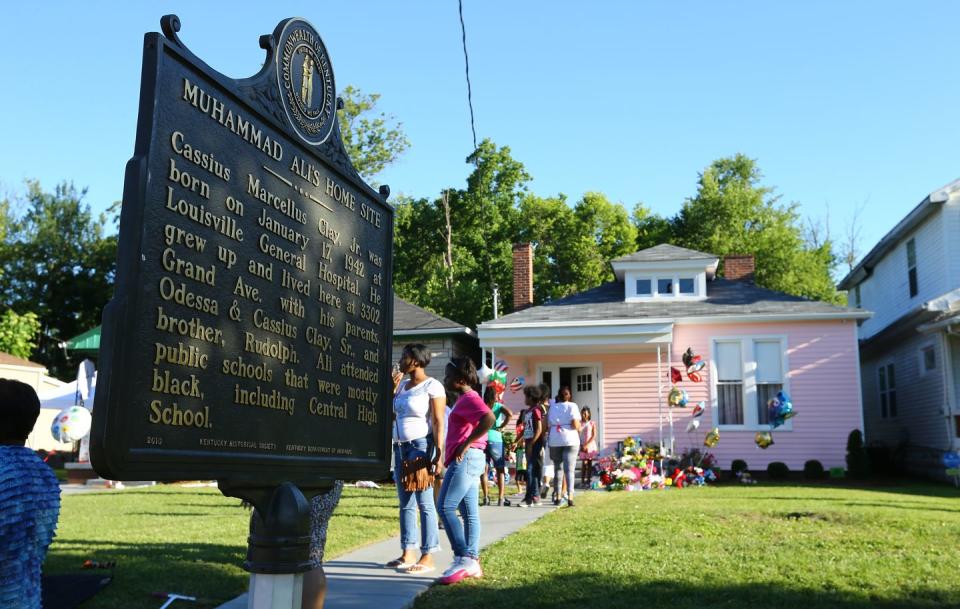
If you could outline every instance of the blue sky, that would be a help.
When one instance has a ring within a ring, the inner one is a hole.
[[[694,191],[698,173],[714,159],[740,151],[758,160],[767,184],[810,216],[824,217],[828,207],[835,236],[843,231],[857,205],[866,205],[861,218],[864,253],[926,194],[960,176],[954,144],[960,138],[958,48],[951,29],[960,16],[960,4],[947,2],[520,2],[464,0],[477,134],[508,146],[534,177],[530,190],[544,196],[564,193],[573,201],[593,189],[630,207],[641,201],[662,215],[673,215]],[[89,188],[88,200],[98,212],[121,197],[124,165],[133,152],[143,32],[158,31],[161,14],[179,14],[184,42],[211,66],[236,79],[254,74],[264,58],[256,40],[285,16],[303,16],[320,31],[330,53],[339,89],[348,84],[382,94],[380,107],[400,119],[413,147],[378,179],[397,193],[434,197],[443,187],[463,185],[472,146],[456,0],[430,2],[57,2],[20,3],[4,6],[5,33],[0,39],[3,91],[0,101],[0,193],[17,194],[26,178],[38,178],[47,188],[64,179]]]

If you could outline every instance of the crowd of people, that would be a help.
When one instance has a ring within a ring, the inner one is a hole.
[[[399,363],[394,369],[394,470],[400,509],[401,555],[384,566],[413,574],[424,574],[436,569],[432,555],[439,549],[439,531],[443,529],[455,557],[449,567],[439,576],[438,583],[453,584],[468,578],[482,577],[479,552],[481,490],[483,506],[492,505],[490,482],[496,483],[496,506],[514,505],[507,496],[507,474],[512,471],[517,490],[515,504],[523,508],[539,505],[548,492],[553,505],[573,508],[576,483],[576,461],[581,460],[580,487],[589,487],[592,475],[592,461],[597,455],[596,429],[589,407],[580,408],[572,399],[571,389],[564,385],[552,399],[547,384],[524,386],[524,408],[516,417],[513,435],[503,433],[515,416],[494,387],[487,386],[481,399],[477,367],[468,357],[454,358],[446,365],[443,383],[428,376],[425,371],[431,360],[429,350],[422,344],[405,345]],[[424,464],[435,477],[433,487],[418,479],[412,472]]]

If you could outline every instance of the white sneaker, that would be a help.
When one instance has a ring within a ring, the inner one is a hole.
[[[482,577],[482,570],[479,561],[471,557],[466,557],[462,559],[461,567],[465,569],[467,577],[477,578]]]
[[[455,556],[453,561],[448,569],[443,572],[440,578],[445,578],[449,577],[455,573],[463,568],[462,562],[464,558],[457,556]]]

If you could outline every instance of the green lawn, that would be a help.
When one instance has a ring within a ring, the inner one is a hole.
[[[447,608],[540,607],[662,609],[713,608],[866,609],[960,607],[960,492],[949,487],[930,485],[854,489],[831,486],[798,486],[765,484],[751,487],[729,486],[632,493],[585,493],[578,497],[576,508],[559,510],[482,552],[485,577],[449,587],[436,586],[416,601],[415,609]]]
[[[114,582],[86,604],[83,609],[117,609],[156,608],[162,603],[148,595],[153,592],[173,592],[210,599],[204,606],[217,605],[246,591],[249,576],[240,566],[245,557],[249,511],[241,507],[238,499],[226,498],[213,488],[189,488],[172,485],[163,485],[149,488],[63,496],[57,536],[50,549],[44,571],[51,574],[78,571],[85,559],[116,562]],[[332,558],[370,542],[398,534],[395,490],[391,487],[375,490],[347,487],[329,528],[326,558]]]

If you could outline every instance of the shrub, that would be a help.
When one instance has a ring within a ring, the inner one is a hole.
[[[790,471],[789,467],[784,462],[770,462],[767,467],[767,474],[771,480],[785,480],[789,477]]]
[[[748,466],[746,461],[741,459],[735,459],[731,465],[731,471],[735,476],[742,472],[748,471]]]
[[[867,453],[863,445],[863,439],[862,432],[858,429],[853,429],[848,436],[846,457],[847,471],[851,478],[862,479],[869,477],[870,473],[870,465]]]
[[[825,478],[826,473],[822,464],[822,463],[817,460],[807,460],[804,465],[804,478],[810,480],[819,480]]]

